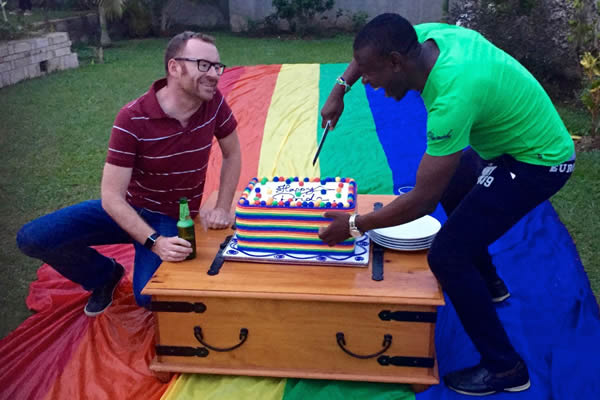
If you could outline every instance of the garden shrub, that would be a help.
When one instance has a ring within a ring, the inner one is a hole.
[[[291,32],[297,32],[302,35],[309,32],[312,28],[312,23],[315,15],[332,9],[335,2],[334,0],[273,0],[272,4],[276,8],[275,17],[288,21]]]
[[[569,21],[573,14],[573,5],[564,0],[455,0],[450,3],[449,22],[469,27],[480,32],[496,45],[510,54],[518,60],[556,96],[572,96],[580,85],[581,72],[575,47],[568,39],[571,32]]]
[[[123,16],[123,18],[128,28],[128,37],[134,38],[147,37],[153,32],[152,19],[152,0],[127,0]]]

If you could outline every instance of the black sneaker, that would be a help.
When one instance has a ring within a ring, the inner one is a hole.
[[[461,394],[476,396],[481,396],[493,394],[499,392],[518,392],[526,390],[530,387],[530,381],[527,368],[523,361],[519,361],[512,369],[501,372],[492,372],[481,364],[476,366],[453,372],[448,374],[444,377],[444,381],[447,387]]]
[[[109,281],[102,286],[94,289],[84,309],[85,314],[90,317],[93,317],[102,313],[112,304],[113,298],[113,294],[123,276],[125,271],[122,265],[116,262],[115,263],[115,270]]]
[[[487,286],[492,298],[492,303],[498,303],[502,302],[509,297],[510,297],[510,293],[507,288],[503,280],[499,278],[490,282],[486,282]]]

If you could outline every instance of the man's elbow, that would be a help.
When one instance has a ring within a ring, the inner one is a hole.
[[[118,204],[119,200],[119,196],[115,195],[114,193],[102,191],[101,196],[101,204],[103,209],[110,215],[114,215],[114,211]]]

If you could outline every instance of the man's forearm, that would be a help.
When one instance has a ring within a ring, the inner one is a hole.
[[[414,220],[434,211],[436,206],[427,205],[416,196],[410,192],[394,199],[391,203],[377,211],[358,216],[356,223],[359,230],[363,232],[378,228],[403,224]]]
[[[344,72],[342,76],[346,82],[348,84],[351,86],[359,79],[361,75],[356,62],[353,58],[352,60]]]
[[[156,231],[151,227],[140,217],[136,211],[125,199],[115,196],[103,196],[102,201],[102,205],[104,209],[118,225],[128,233],[133,239],[142,244],[145,242],[149,235]]]

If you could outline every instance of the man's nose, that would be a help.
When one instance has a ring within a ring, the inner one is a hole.
[[[215,65],[211,65],[206,73],[207,75],[216,79],[220,78],[217,72],[217,66]]]

